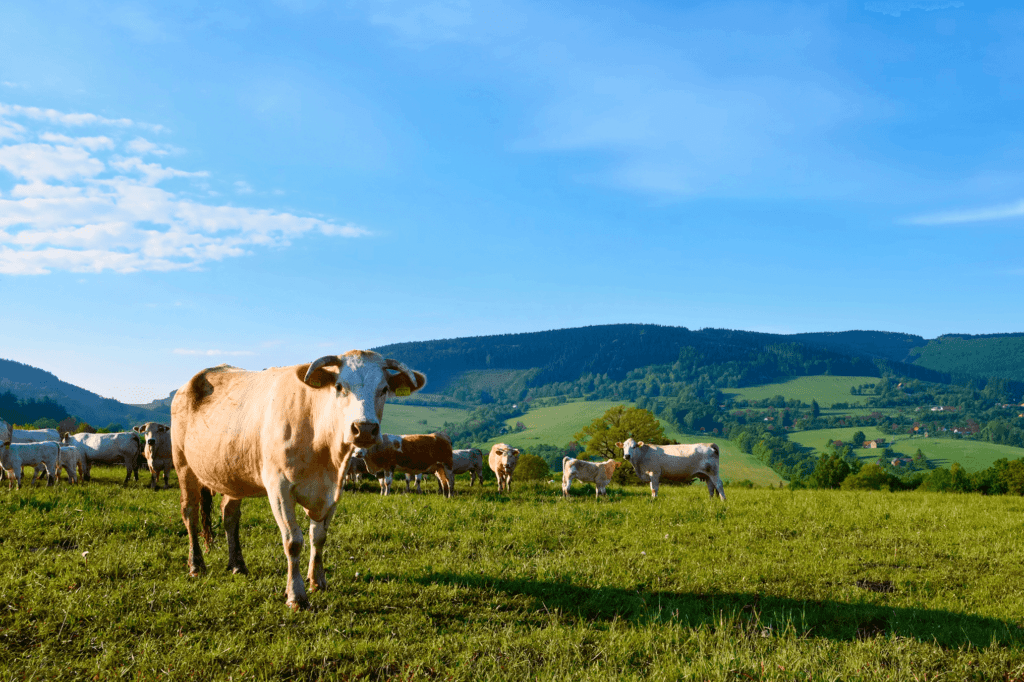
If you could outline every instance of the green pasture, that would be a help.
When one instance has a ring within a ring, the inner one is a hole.
[[[789,432],[788,436],[789,440],[817,452],[821,452],[829,441],[841,440],[845,443],[850,443],[855,432],[862,431],[869,440],[886,437],[887,442],[891,442],[893,434],[885,434],[876,427],[847,427],[831,429],[824,429]],[[865,449],[861,454],[872,453],[877,455],[879,451]]]
[[[327,591],[311,595],[311,610],[294,614],[284,606],[285,561],[278,529],[264,498],[244,502],[240,532],[250,576],[226,574],[226,549],[218,514],[207,576],[186,577],[186,539],[176,491],[151,492],[134,483],[122,488],[117,469],[102,469],[92,484],[0,492],[0,680],[164,679],[169,680],[679,680],[1017,680],[1024,676],[1024,576],[1019,540],[1024,529],[1024,498],[949,494],[727,489],[728,502],[709,501],[703,486],[665,488],[656,502],[641,488],[611,488],[609,499],[594,501],[592,487],[582,486],[565,502],[557,485],[513,483],[512,493],[499,495],[494,485],[459,490],[453,500],[427,495],[345,493],[326,542]]]
[[[528,452],[531,445],[552,445],[561,447],[572,441],[575,433],[601,416],[610,408],[619,405],[632,406],[632,403],[621,401],[574,401],[559,405],[532,409],[520,418],[507,421],[510,433],[477,445],[486,451],[495,443],[504,442]],[[721,458],[720,474],[724,480],[737,481],[747,479],[758,485],[779,485],[782,479],[779,475],[752,456],[743,452],[727,439],[711,435],[695,436],[681,433],[663,420],[659,420],[668,438],[683,443],[714,442],[719,445]],[[527,430],[516,433],[510,432],[516,421],[522,421]]]
[[[463,421],[467,418],[469,411],[455,408],[448,408],[398,404],[387,404],[381,424],[382,433],[401,434],[431,433],[441,429],[446,421],[457,423]]]
[[[864,401],[867,397],[850,395],[850,388],[858,385],[879,382],[879,377],[818,376],[801,376],[782,382],[735,389],[726,389],[721,392],[748,400],[759,400],[768,399],[780,395],[787,399],[798,399],[810,405],[813,399],[823,408],[837,402],[855,403]]]

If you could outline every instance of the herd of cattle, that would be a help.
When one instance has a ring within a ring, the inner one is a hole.
[[[406,475],[407,490],[412,478],[434,474],[442,494],[451,498],[456,474],[471,473],[471,487],[483,473],[483,452],[478,449],[454,450],[444,433],[393,436],[379,432],[386,399],[422,390],[426,383],[425,375],[372,351],[350,351],[343,355],[325,356],[311,363],[252,372],[223,364],[197,373],[178,390],[171,404],[171,426],[151,422],[120,434],[59,434],[54,430],[13,431],[0,419],[0,458],[3,468],[21,487],[23,466],[34,467],[33,484],[44,471],[51,486],[64,468],[72,482],[90,479],[91,464],[124,462],[127,482],[137,471],[140,454],[150,469],[153,489],[162,471],[166,488],[170,469],[175,468],[180,488],[182,516],[189,538],[189,574],[196,576],[206,571],[199,538],[212,543],[212,495],[219,493],[228,550],[228,569],[236,573],[247,573],[238,534],[241,500],[247,497],[267,497],[279,528],[288,565],[287,602],[294,610],[308,607],[307,591],[298,564],[304,540],[294,507],[300,505],[310,520],[311,551],[307,575],[310,591],[327,589],[322,554],[327,531],[346,480],[361,473],[377,476],[383,495],[390,493],[395,471]],[[719,471],[719,451],[715,444],[655,446],[629,439],[618,445],[642,481],[649,483],[656,498],[660,480],[704,480],[712,497],[725,498]],[[572,480],[594,482],[598,495],[604,494],[619,461],[591,462],[566,457],[563,461],[562,491],[567,497]],[[508,491],[521,451],[503,443],[492,446],[487,463],[497,478],[499,491]]]

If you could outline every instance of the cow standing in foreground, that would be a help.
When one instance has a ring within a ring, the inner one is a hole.
[[[591,482],[595,484],[597,497],[606,493],[607,486],[610,482],[615,471],[623,462],[619,460],[608,460],[600,463],[590,462],[566,456],[563,460],[562,492],[564,497],[568,498],[570,485],[574,479],[583,482]]]
[[[433,473],[439,482],[442,494],[446,497],[452,497],[452,448],[449,439],[442,433],[394,436],[387,435],[385,444],[373,451],[368,451],[364,457],[368,471],[377,472],[383,496],[389,494],[395,471],[412,475]],[[400,447],[388,446],[395,438],[399,441]]]
[[[511,478],[517,464],[520,451],[504,443],[499,443],[494,445],[489,453],[488,460],[489,468],[495,473],[498,483],[498,488],[499,492],[510,490]]]
[[[719,450],[716,444],[708,443],[656,446],[629,438],[624,443],[616,443],[616,447],[622,448],[626,460],[630,462],[641,481],[650,483],[653,498],[657,497],[660,479],[687,483],[695,477],[705,481],[712,499],[716,493],[725,501],[723,485],[719,475]]]
[[[41,471],[45,470],[47,474],[47,486],[53,486],[55,482],[59,456],[59,445],[55,442],[23,443],[11,443],[9,440],[0,445],[0,464],[8,474],[9,490],[16,479],[18,489],[22,488],[23,467],[31,465],[35,470],[32,480],[33,484]]]
[[[123,463],[126,469],[126,477],[123,483],[127,484],[133,474],[138,481],[137,462],[141,449],[139,441],[135,434],[131,432],[119,432],[117,433],[81,433],[75,434],[65,433],[61,442],[66,445],[77,445],[86,455],[86,468],[83,478],[87,481],[91,480],[91,468],[94,463],[110,464]]]
[[[134,427],[133,431],[141,435],[143,454],[151,475],[150,487],[155,491],[159,474],[162,470],[164,478],[164,489],[169,489],[169,473],[173,468],[170,427],[166,425],[154,422],[148,422],[143,425]]]
[[[353,350],[343,355],[324,356],[313,363],[252,372],[224,365],[200,371],[179,389],[171,404],[171,436],[173,459],[181,491],[182,516],[189,535],[189,572],[194,576],[206,571],[198,536],[205,535],[208,545],[212,538],[210,515],[213,493],[222,493],[221,507],[228,548],[228,568],[236,573],[247,573],[238,537],[241,499],[266,495],[280,530],[288,567],[286,602],[295,611],[309,605],[298,563],[304,539],[295,512],[296,502],[303,507],[310,520],[311,549],[308,576],[311,591],[326,589],[323,546],[350,458],[357,449],[371,449],[381,443],[380,423],[388,396],[407,395],[424,387],[427,377],[372,351]]]

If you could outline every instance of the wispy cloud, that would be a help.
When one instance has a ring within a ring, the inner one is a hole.
[[[905,221],[909,224],[922,225],[935,225],[969,223],[999,220],[1024,216],[1024,199],[1015,203],[967,210],[942,212],[927,214],[911,218]]]
[[[254,192],[253,188],[247,182],[239,180],[234,183],[235,189],[238,194],[250,194]]]
[[[198,350],[177,348],[173,350],[174,354],[182,355],[201,356],[249,356],[256,354],[251,351],[226,351],[214,349],[208,350]]]
[[[865,3],[864,7],[866,11],[876,12],[896,17],[900,17],[902,13],[915,9],[929,11],[962,7],[964,3],[958,0],[873,0]]]
[[[46,274],[54,271],[99,272],[108,270],[120,273],[193,269],[206,262],[247,255],[255,247],[280,247],[305,234],[318,233],[328,236],[355,237],[370,234],[364,228],[279,211],[202,203],[188,185],[210,177],[206,171],[187,171],[143,160],[142,154],[160,155],[169,149],[138,137],[121,142],[117,131],[138,126],[133,121],[0,104],[0,170],[12,174],[16,184],[4,195],[0,194],[0,274]],[[47,128],[54,125],[106,129],[105,135],[74,136]],[[161,186],[172,182],[184,185],[174,190]]]

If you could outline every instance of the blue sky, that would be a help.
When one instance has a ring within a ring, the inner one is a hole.
[[[626,322],[792,332],[877,328],[925,335],[1024,331],[1018,298],[1024,276],[1024,12],[1017,3],[929,0],[810,3],[740,2],[544,2],[449,0],[68,3],[43,1],[0,4],[0,293],[5,319],[0,356],[38,366],[103,395],[137,403],[165,395],[203,367],[225,362],[255,369],[394,342]]]

